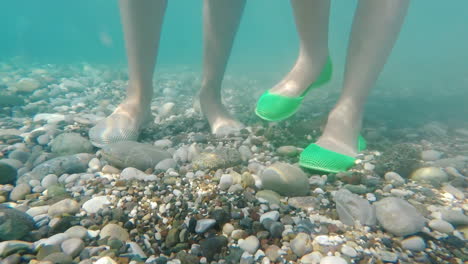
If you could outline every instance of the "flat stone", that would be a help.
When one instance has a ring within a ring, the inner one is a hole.
[[[54,174],[49,174],[44,177],[41,182],[42,187],[47,188],[58,183],[58,177]]]
[[[294,146],[282,146],[278,148],[277,151],[278,154],[283,156],[292,157],[297,156],[298,152],[299,153],[298,149]]]
[[[376,216],[375,209],[368,201],[368,200],[350,192],[349,190],[345,189],[340,189],[335,193],[334,200],[336,205],[336,209],[338,213],[340,221],[347,225],[353,226],[355,223],[355,221],[359,221],[363,225],[374,226],[377,221]]]
[[[52,152],[60,156],[76,154],[81,153],[93,153],[93,147],[90,141],[77,133],[62,133],[55,138],[51,143],[51,148]]]
[[[85,246],[83,241],[79,238],[71,238],[62,242],[61,246],[62,252],[72,257],[73,258],[80,254],[84,247]]]
[[[260,216],[260,223],[264,223],[262,222],[266,219],[271,219],[273,221],[278,221],[280,216],[280,213],[277,211],[270,211],[265,213]]]
[[[83,239],[87,237],[87,231],[88,231],[85,227],[79,226],[73,226],[71,227],[65,231],[65,234],[69,235],[69,237],[74,238],[78,238]]]
[[[48,210],[48,214],[51,218],[52,217],[64,214],[68,214],[73,215],[79,212],[80,208],[80,205],[75,200],[69,199],[64,199],[50,206]]]
[[[320,262],[320,264],[347,264],[347,261],[344,259],[340,257],[334,256],[327,256],[323,258],[322,258]]]
[[[101,239],[107,237],[113,237],[122,241],[128,241],[129,239],[130,238],[128,233],[127,230],[116,224],[114,224],[110,223],[103,227],[99,235]]]
[[[72,264],[73,262],[73,261],[72,257],[64,253],[60,252],[56,253],[53,253],[49,255],[43,259],[44,262],[49,261],[53,263],[54,264]]]
[[[420,168],[413,172],[410,177],[413,180],[418,182],[422,182],[429,183],[435,186],[438,186],[444,182],[448,182],[448,176],[444,171],[439,168],[435,167],[427,167],[423,168]]]
[[[434,150],[425,150],[421,152],[421,156],[422,160],[427,161],[434,161],[440,159],[440,158],[442,155],[443,154],[438,151]]]
[[[468,216],[464,215],[461,211],[458,210],[445,209],[441,210],[442,218],[442,219],[456,226],[463,225],[468,225]]]
[[[446,221],[439,219],[434,219],[430,221],[429,220],[428,226],[434,230],[435,230],[442,233],[451,234],[454,230],[454,229],[453,225]]]
[[[242,159],[240,153],[235,149],[217,149],[212,152],[202,152],[193,159],[192,165],[195,170],[213,170],[223,168],[227,168],[235,166],[241,163]]]
[[[199,219],[196,224],[195,231],[196,233],[201,234],[205,233],[207,231],[216,224],[216,220],[212,219]]]
[[[408,238],[407,238],[402,241],[401,242],[403,248],[408,250],[415,251],[422,251],[425,249],[426,245],[424,241],[421,237],[417,236],[413,236]]]
[[[1,174],[0,180],[0,184],[10,184],[15,182],[17,177],[17,169],[13,166],[0,160],[0,176]]]
[[[291,250],[293,251],[296,256],[301,257],[308,253],[312,252],[313,248],[312,247],[312,242],[310,238],[310,235],[305,233],[298,233],[296,236],[290,243]]]
[[[19,210],[0,205],[0,240],[17,240],[22,238],[33,230],[35,223],[31,217],[27,214]]]
[[[387,197],[375,203],[376,213],[377,219],[382,227],[387,231],[397,236],[404,236],[413,234],[421,231],[425,224],[425,219],[417,209],[413,206],[407,202],[399,198],[391,197]]]
[[[22,184],[18,184],[12,191],[10,194],[10,199],[14,201],[22,200],[24,199],[26,195],[31,193],[31,186],[30,188],[29,184],[23,183]]]
[[[443,184],[442,189],[443,190],[451,194],[458,199],[461,200],[465,199],[465,195],[462,191],[455,187],[450,184],[446,183],[447,184]]]
[[[176,161],[174,159],[170,158],[160,161],[155,167],[155,170],[164,171],[166,171],[171,168],[175,168],[177,165]]]
[[[5,257],[20,251],[32,251],[32,243],[23,241],[15,240],[8,240],[10,241],[6,241],[0,242],[0,257]]]
[[[87,213],[94,214],[103,209],[107,207],[111,203],[108,198],[107,196],[96,196],[85,202],[82,206],[82,207]]]
[[[288,204],[293,207],[295,208],[302,209],[308,211],[308,210],[312,210],[318,206],[319,204],[319,202],[316,197],[312,196],[301,196],[299,197],[292,197],[288,199]]]
[[[260,242],[256,236],[250,236],[245,239],[240,239],[238,243],[240,248],[250,253],[250,254],[254,254],[256,252],[260,245]]]
[[[262,184],[264,189],[269,190],[273,190],[281,195],[288,196],[304,196],[308,194],[310,188],[306,174],[299,168],[286,163],[282,163],[278,162],[266,168],[261,175]]]
[[[113,166],[123,169],[124,168],[131,167],[136,168],[143,171],[149,168],[153,168],[161,161],[165,159],[171,158],[171,156],[168,152],[155,147],[151,145],[130,141],[124,141],[120,142],[109,144],[105,146],[101,149],[102,158],[108,162]]]

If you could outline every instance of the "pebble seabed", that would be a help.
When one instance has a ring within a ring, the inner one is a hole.
[[[289,121],[271,125],[252,116],[256,95],[265,89],[252,80],[227,76],[224,91],[226,104],[248,126],[237,134],[221,139],[210,135],[208,126],[191,103],[200,82],[199,75],[183,68],[159,73],[155,84],[155,98],[152,105],[154,124],[142,132],[139,142],[159,150],[152,154],[127,157],[126,152],[93,148],[87,135],[94,123],[110,114],[124,95],[126,75],[121,71],[85,64],[71,66],[43,65],[19,66],[19,62],[0,63],[0,256],[0,264],[29,263],[100,263],[397,263],[468,263],[468,218],[467,187],[468,163],[468,125],[466,121],[448,125],[441,122],[417,122],[399,127],[368,119],[363,134],[370,144],[349,172],[325,175],[297,169],[298,156],[304,147],[318,137],[328,106],[304,105],[319,113],[311,117],[303,110]],[[251,99],[240,95],[256,90]],[[127,149],[138,148],[137,143],[127,143]]]

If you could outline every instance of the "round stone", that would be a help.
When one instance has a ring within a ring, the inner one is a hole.
[[[201,234],[205,233],[207,231],[216,224],[216,220],[212,219],[199,219],[196,224],[195,231],[196,233]]]
[[[426,245],[424,241],[421,237],[417,236],[413,236],[408,238],[407,238],[402,241],[401,242],[403,248],[408,250],[415,251],[422,251],[425,249]]]
[[[340,257],[334,256],[327,256],[323,258],[322,258],[320,262],[320,264],[347,264],[347,261],[344,259]]]
[[[65,240],[61,245],[62,252],[72,257],[73,258],[80,254],[84,247],[85,246],[83,241],[79,238],[72,238]]]
[[[301,257],[308,253],[312,252],[312,245],[311,240],[309,235],[301,232],[302,233],[298,233],[296,237],[291,241],[290,245],[291,249],[294,253],[296,256]]]
[[[129,240],[129,235],[127,231],[127,230],[116,224],[114,224],[110,223],[103,227],[99,235],[101,239],[107,237],[112,237],[118,239],[122,241],[126,241]]]
[[[18,184],[12,191],[10,194],[10,199],[14,201],[22,200],[24,199],[26,195],[31,193],[31,186],[30,188],[29,184],[23,183],[22,184]]]
[[[48,188],[53,185],[56,185],[58,182],[58,177],[54,174],[50,174],[48,175],[47,175],[42,179],[41,184],[44,188]]]
[[[341,249],[341,252],[345,255],[349,257],[353,258],[357,257],[357,251],[353,248],[347,245],[343,245]]]
[[[73,215],[80,211],[80,205],[75,200],[69,199],[65,199],[56,203],[49,207],[48,212],[48,216],[52,217],[64,214],[68,214]]]
[[[446,221],[439,219],[434,219],[430,221],[429,220],[428,226],[434,230],[435,230],[442,233],[451,234],[454,230],[454,229],[453,225]]]
[[[245,251],[249,252],[250,254],[254,254],[257,250],[259,248],[260,242],[256,236],[250,236],[245,239],[240,239],[238,245],[239,243],[239,247]]]
[[[262,184],[264,189],[269,190],[273,190],[281,195],[288,196],[305,196],[310,190],[309,186],[308,179],[305,173],[299,168],[286,163],[280,163],[278,162],[266,168],[261,175]]]
[[[231,175],[229,174],[223,174],[220,179],[219,185],[218,185],[221,190],[225,190],[229,189],[229,188],[233,183],[233,179]]]
[[[442,169],[435,167],[423,167],[425,168],[420,168],[413,172],[410,177],[413,180],[418,182],[422,182],[429,183],[435,186],[438,186],[444,182],[448,182],[448,176]]]
[[[421,156],[422,160],[427,161],[434,161],[440,159],[441,155],[443,154],[438,151],[434,150],[425,150],[421,152]]]
[[[93,147],[90,141],[77,133],[63,133],[58,136],[53,140],[51,144],[51,148],[52,152],[58,155],[68,155],[80,153],[90,153],[93,151]]]
[[[421,231],[425,224],[425,219],[419,212],[416,208],[404,200],[399,198],[391,197],[387,197],[375,203],[376,217],[382,227],[387,231],[397,236],[404,236],[413,234]]]
[[[82,207],[87,213],[94,214],[103,209],[107,207],[110,203],[107,196],[96,196],[85,202]]]

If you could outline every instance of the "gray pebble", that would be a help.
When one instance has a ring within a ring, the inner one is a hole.
[[[83,241],[79,238],[71,238],[62,242],[61,246],[62,252],[72,257],[73,258],[80,254],[84,247],[85,246]]]
[[[417,236],[413,236],[408,238],[407,238],[402,241],[401,242],[403,248],[408,250],[415,251],[422,251],[424,250],[426,246],[424,241],[421,237]]]
[[[23,183],[22,184],[18,184],[12,191],[10,194],[10,199],[14,201],[22,200],[24,199],[26,195],[31,193],[31,186],[30,188],[29,184]]]
[[[421,231],[425,224],[425,219],[419,212],[416,208],[407,202],[399,198],[391,197],[387,197],[375,203],[376,213],[377,219],[383,228],[387,231],[397,236],[404,236],[413,234]]]
[[[171,168],[175,168],[176,166],[176,161],[174,159],[170,158],[169,159],[165,159],[161,161],[155,166],[155,170],[160,171],[166,171]]]
[[[69,199],[64,199],[50,206],[48,210],[48,215],[51,217],[67,213],[73,215],[79,212],[80,209],[80,205],[75,200]]]
[[[216,220],[212,219],[201,219],[197,221],[195,229],[195,232],[199,234],[203,234],[204,233],[216,224]]]

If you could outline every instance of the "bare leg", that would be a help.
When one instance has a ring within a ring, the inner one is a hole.
[[[344,80],[344,85],[340,99],[329,115],[322,137],[318,140],[317,144],[332,151],[351,156],[357,156],[357,140],[362,124],[364,106],[368,95],[375,83],[397,39],[409,5],[409,0],[360,0],[355,15],[349,45]]]
[[[328,30],[329,18],[330,0],[291,0],[295,18],[296,26],[300,40],[300,48],[298,57],[295,64],[289,73],[275,86],[269,92],[286,96],[295,97],[301,95],[307,88],[310,84],[314,82],[319,75],[326,62],[328,54]]]
[[[213,134],[219,135],[226,135],[232,132],[240,130],[243,126],[240,122],[236,120],[231,116],[222,103],[221,94],[221,86],[226,67],[245,4],[245,0],[205,0],[204,5],[204,34],[203,77],[199,100],[202,112],[208,120]]]
[[[129,82],[127,90],[127,96],[110,116],[100,122],[90,130],[89,135],[93,144],[100,147],[106,144],[124,140],[136,140],[140,131],[142,126],[151,118],[150,110],[150,106],[153,93],[152,80],[155,65],[163,19],[166,7],[166,0],[120,0],[120,8],[125,40],[129,70]]]

